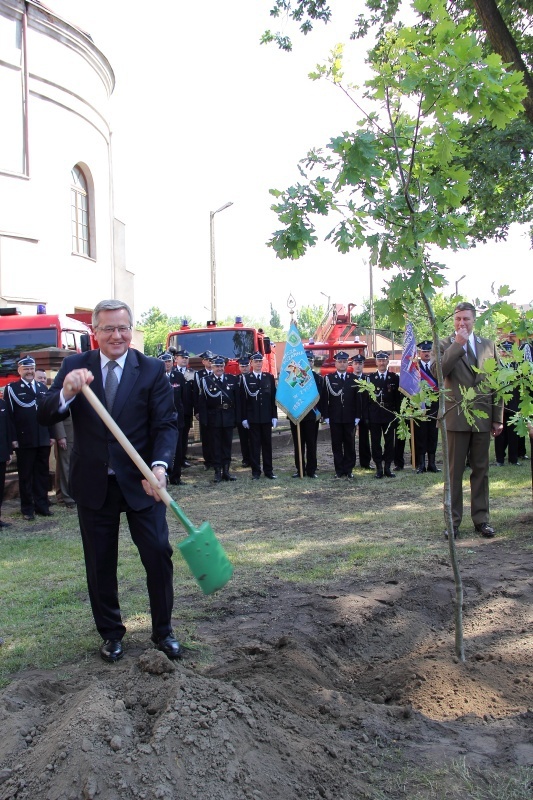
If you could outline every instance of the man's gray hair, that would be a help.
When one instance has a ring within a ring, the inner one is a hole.
[[[460,302],[455,306],[454,313],[461,311],[471,311],[475,319],[476,316],[476,307],[472,303],[466,302]]]
[[[92,319],[92,325],[94,330],[98,325],[98,320],[100,312],[105,311],[111,311],[125,309],[128,313],[131,327],[133,327],[134,323],[132,311],[128,304],[123,301],[111,299],[100,301],[93,310]]]

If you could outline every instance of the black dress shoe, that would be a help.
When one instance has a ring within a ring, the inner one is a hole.
[[[169,484],[174,485],[184,485],[184,482],[180,479],[182,478],[175,479],[177,478],[172,478],[174,479],[169,479]]]
[[[273,474],[266,474],[265,476],[267,479],[274,480],[278,477],[277,476]]]
[[[495,529],[487,523],[485,521],[484,523],[476,524],[475,527],[476,532],[480,533],[483,537],[488,538],[493,538],[495,535]]]
[[[459,528],[454,526],[453,530],[454,534],[454,539],[458,539],[459,537]],[[447,540],[449,538],[447,529],[445,532],[444,530],[444,538]]]
[[[353,480],[353,474],[351,473],[346,473],[345,476],[347,480]]]
[[[30,521],[34,521],[35,519],[35,515],[33,514],[24,514],[23,517],[24,520]]]
[[[319,477],[315,474],[310,474],[308,475],[307,476],[307,477],[312,479],[316,479]]]
[[[190,468],[192,466],[190,462],[186,461],[185,460],[182,464],[182,468]]]
[[[247,460],[242,460],[241,463],[242,466],[245,467],[251,467],[250,462],[246,461]]]
[[[43,511],[44,510],[40,510],[36,509],[35,514],[42,516],[48,517],[53,516],[53,512],[48,509]]]
[[[381,470],[377,470],[375,476],[376,479],[382,479],[384,475],[383,471]]]
[[[391,471],[391,469],[386,467],[384,471],[385,476],[389,478],[394,478],[396,477],[395,473]]]
[[[301,473],[297,472],[295,473],[290,477],[295,478],[300,478],[300,474]]]
[[[123,657],[123,648],[121,640],[110,640],[105,641],[100,647],[99,650],[102,659],[110,663],[113,663],[119,660]]]
[[[0,529],[3,528],[11,527],[12,523],[5,522],[1,520],[0,521]]]
[[[171,633],[167,636],[159,639],[155,639],[152,637],[157,649],[164,653],[169,659],[176,659],[181,658],[183,654],[179,643]]]
[[[252,480],[258,480],[260,479],[260,475],[252,475]]]

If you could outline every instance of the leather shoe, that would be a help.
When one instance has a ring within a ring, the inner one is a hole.
[[[483,522],[485,523],[476,524],[475,527],[476,532],[480,533],[483,537],[488,538],[493,538],[495,535],[495,531],[493,527],[488,524],[489,523]]]
[[[186,461],[185,460],[182,464],[182,468],[190,468],[192,466],[190,462]]]
[[[385,476],[389,478],[394,478],[396,477],[395,473],[391,471],[391,469],[386,467],[384,471]],[[403,467],[400,468],[403,469]]]
[[[307,475],[307,477],[312,479],[316,479],[319,477],[314,473],[312,474]]]
[[[36,509],[35,512],[35,514],[42,516],[48,517],[53,516],[53,512],[48,509],[43,511],[41,510]]]
[[[0,521],[0,529],[3,528],[11,527],[12,523],[5,522],[1,520]]]
[[[30,521],[34,521],[35,519],[35,515],[33,514],[24,514],[23,517],[24,520]]]
[[[159,639],[155,639],[152,637],[157,649],[164,653],[169,659],[177,659],[182,657],[182,653],[180,644],[171,633],[167,636]]]
[[[119,660],[123,657],[123,648],[121,640],[107,640],[100,646],[99,651],[102,659],[109,663],[113,663]]]
[[[459,537],[459,528],[454,526],[453,530],[454,534],[454,539],[458,539]],[[447,540],[449,538],[447,529],[445,532],[444,530],[444,538]]]
[[[277,476],[273,474],[266,474],[265,476],[267,479],[274,480],[278,477]]]
[[[292,478],[300,478],[300,474],[301,473],[297,472],[292,475]]]
[[[184,485],[184,482],[179,478],[180,479],[173,478],[175,479],[169,479],[169,484],[172,485]]]
[[[252,480],[258,480],[260,479],[260,475],[252,475]]]

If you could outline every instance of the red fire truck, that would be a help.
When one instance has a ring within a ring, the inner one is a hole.
[[[306,350],[313,350],[315,354],[316,364],[320,369],[320,373],[324,375],[335,371],[334,354],[339,351],[345,351],[351,357],[359,353],[366,356],[367,342],[361,341],[357,326],[351,322],[351,312],[356,304],[349,304],[347,310],[340,304],[333,304],[329,309],[314,335],[305,346]]]
[[[187,320],[183,320],[182,325],[179,330],[170,332],[167,337],[167,349],[171,347],[187,350],[190,355],[190,369],[197,369],[202,366],[200,354],[208,350],[227,359],[226,372],[233,374],[239,374],[238,359],[248,356],[256,352],[260,352],[264,355],[265,359],[263,368],[277,378],[276,356],[273,345],[262,329],[244,325],[241,317],[236,317],[234,325],[230,326],[218,326],[215,321],[208,321],[205,328],[191,328],[188,324]]]
[[[23,315],[14,308],[0,308],[0,386],[4,386],[14,380],[18,380],[17,363],[22,356],[29,353],[35,356],[36,351],[56,348],[73,353],[94,349],[96,345],[92,333],[90,312],[82,312],[65,315],[47,314],[45,306],[37,306],[37,314]]]

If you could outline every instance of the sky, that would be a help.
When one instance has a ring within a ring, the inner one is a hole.
[[[201,322],[211,318],[210,213],[231,201],[232,205],[214,216],[217,316],[243,315],[268,324],[273,306],[286,327],[289,321],[288,300],[292,295],[298,308],[336,303],[361,305],[370,295],[370,276],[364,253],[338,254],[332,245],[321,243],[296,262],[280,261],[265,243],[279,226],[272,204],[271,188],[285,189],[299,180],[297,165],[310,148],[320,146],[342,131],[353,129],[358,113],[339,89],[324,81],[310,81],[308,75],[338,41],[345,41],[350,78],[359,82],[364,76],[364,45],[349,41],[354,3],[336,3],[333,23],[306,37],[293,35],[294,51],[288,54],[258,42],[265,29],[281,30],[283,21],[269,19],[270,0],[203,0],[199,3],[174,0],[163,5],[130,0],[48,0],[47,6],[88,33],[113,66],[116,82],[110,109],[116,217],[126,224],[126,263],[135,276],[135,311],[137,319],[154,305],[167,314]],[[515,227],[507,242],[476,247],[472,250],[441,254],[451,295],[457,281],[460,292],[469,299],[490,300],[492,285],[510,284],[516,291],[511,300],[523,304],[533,301],[533,258],[525,231]],[[387,276],[375,267],[372,275],[374,294],[378,296]],[[334,223],[328,220],[321,233],[327,233]]]

